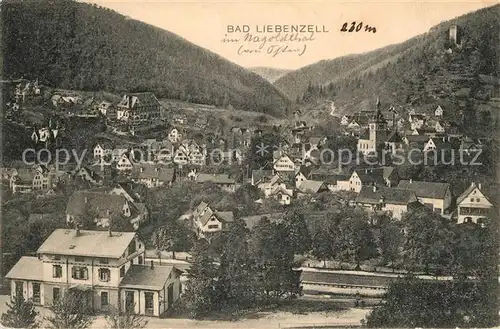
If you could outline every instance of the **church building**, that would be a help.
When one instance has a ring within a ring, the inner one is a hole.
[[[361,135],[358,141],[357,148],[358,152],[364,155],[372,154],[376,154],[380,149],[385,147],[384,144],[388,137],[390,133],[387,126],[387,122],[384,117],[381,111],[380,106],[380,100],[381,99],[377,98],[377,109],[376,113],[369,121],[369,126],[368,130],[365,134]]]

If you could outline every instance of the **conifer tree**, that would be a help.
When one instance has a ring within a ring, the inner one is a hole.
[[[6,304],[7,308],[7,311],[1,315],[1,323],[4,327],[15,328],[37,328],[38,324],[36,318],[38,314],[32,302],[28,300],[24,300],[23,296],[16,296],[11,303],[7,302]]]

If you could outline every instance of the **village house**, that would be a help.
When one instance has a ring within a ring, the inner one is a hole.
[[[294,161],[287,154],[283,153],[281,155],[274,160],[273,167],[275,171],[276,172],[282,174],[292,173],[293,174],[295,172],[296,168]]]
[[[250,182],[252,186],[256,186],[264,182],[269,181],[270,181],[273,176],[273,170],[257,169],[259,170],[252,170]]]
[[[202,238],[206,237],[211,234],[227,229],[230,224],[234,221],[234,217],[233,212],[229,211],[224,212],[213,210],[206,202],[201,202],[195,210],[194,210],[192,215],[193,225],[198,236],[198,237]]]
[[[284,205],[290,205],[291,201],[294,196],[294,188],[289,186],[289,184],[283,180],[279,174],[275,174],[270,180],[264,180],[256,186],[264,193],[264,197],[268,198],[272,198]]]
[[[408,206],[413,203],[418,201],[416,195],[411,191],[406,189],[389,187],[367,186],[363,186],[359,193],[355,201],[356,205],[375,212],[380,211],[391,212],[393,218],[400,220],[402,219],[404,213],[408,212]]]
[[[391,187],[398,183],[399,177],[396,170],[392,167],[383,167],[379,168],[375,168],[359,169],[354,170],[349,179],[348,190],[354,192],[359,193],[364,186],[371,186],[373,185]],[[343,185],[341,182],[343,188],[347,187],[345,183]]]
[[[158,141],[155,139],[145,139],[139,146],[140,150],[143,152],[141,162],[154,162],[167,163],[172,161],[174,154],[174,147],[172,143],[168,140]]]
[[[98,171],[94,170],[93,169],[86,166],[83,166],[77,170],[74,174],[74,177],[80,180],[89,182],[93,185],[101,185],[103,182],[104,178]]]
[[[310,194],[316,194],[324,192],[330,191],[326,183],[322,181],[309,180],[305,180],[301,182],[300,182],[297,187],[298,192],[302,195],[303,194],[307,195]]]
[[[443,151],[452,149],[452,144],[447,141],[445,137],[440,138],[438,137],[431,138],[433,137],[431,137],[424,146],[423,149],[424,152],[435,151]]]
[[[404,144],[403,140],[397,131],[393,131],[389,136],[384,143],[385,145],[385,150],[389,152],[391,154],[396,154],[399,149],[400,151],[403,147],[403,143]]]
[[[29,299],[36,305],[49,307],[66,294],[78,294],[94,312],[105,312],[113,307],[123,312],[131,310],[140,315],[159,316],[167,310],[179,299],[181,288],[180,279],[181,271],[172,266],[145,265],[145,244],[132,232],[90,231],[84,230],[56,229],[43,243],[37,251],[38,257],[24,256],[14,266],[5,277],[11,282],[11,298],[21,295],[25,300]]]
[[[167,137],[169,141],[175,144],[176,143],[180,143],[182,140],[182,135],[177,128],[172,128]]]
[[[117,105],[117,119],[123,121],[128,122],[133,127],[155,125],[159,123],[161,119],[161,104],[152,92],[148,92],[141,93],[127,94],[123,96],[121,101]]]
[[[416,181],[409,179],[411,180],[403,180],[399,182],[398,188],[407,189],[413,191],[417,197],[419,202],[423,203],[424,205],[433,210],[436,214],[444,215],[446,210],[450,207],[452,198],[452,196],[449,183],[430,182],[422,181]]]
[[[141,223],[147,220],[148,213],[141,212],[133,202],[129,202],[123,195],[117,195],[104,192],[90,191],[75,191],[69,199],[66,209],[66,219],[68,224],[81,220],[92,220],[99,226],[108,227],[111,220],[129,221],[135,229],[138,229]]]
[[[412,114],[410,112],[409,117],[409,119],[411,130],[418,129],[422,128],[425,124],[426,118],[424,114],[416,114],[418,113]]]
[[[114,107],[112,102],[104,101],[103,101],[97,105],[97,110],[104,116],[110,119],[116,119],[117,117],[117,112],[115,107]]]
[[[340,122],[342,126],[346,126],[350,123],[351,117],[352,116],[344,115],[343,115]]]
[[[473,182],[456,200],[457,208],[457,222],[458,224],[474,222],[475,223],[482,224],[490,214],[493,205],[482,189],[482,184]]]
[[[444,110],[443,109],[439,104],[436,109],[434,111],[434,116],[437,117],[441,117],[439,118],[443,117],[444,113]]]
[[[189,163],[189,155],[188,150],[181,146],[174,151],[176,152],[174,154],[173,161],[174,163],[181,166]]]
[[[368,133],[364,134],[358,139],[357,148],[358,152],[365,155],[377,153],[381,144],[383,145],[387,139],[390,133],[387,127],[387,122],[383,116],[380,110],[380,102],[381,101],[377,100],[377,110],[376,115],[369,119],[369,129]]]
[[[171,186],[175,179],[175,169],[157,165],[143,163],[135,165],[132,169],[131,175],[131,179],[133,182],[143,184],[149,188],[153,188],[158,187],[165,185]]]
[[[215,184],[225,191],[230,192],[234,192],[236,189],[236,181],[230,177],[226,174],[216,174],[198,173],[194,170],[188,178],[197,182],[198,183],[203,183],[210,182]]]
[[[21,168],[13,169],[11,173],[9,184],[12,193],[24,193],[36,191],[45,191],[53,188],[56,181],[55,171],[51,170],[44,166],[36,166],[28,168]]]

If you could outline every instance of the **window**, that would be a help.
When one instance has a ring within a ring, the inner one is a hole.
[[[109,259],[107,258],[101,258],[100,260],[99,258],[99,263],[102,264],[109,264]]]
[[[128,253],[131,254],[135,252],[136,250],[136,241],[134,240],[132,240],[128,247]]]
[[[61,256],[59,255],[54,255],[53,258],[55,260],[61,260]]]
[[[105,307],[108,306],[108,292],[103,291],[102,293],[101,291],[101,307]]]
[[[33,302],[36,303],[40,303],[40,283],[34,283],[32,284],[33,294]]]
[[[85,262],[85,258],[83,257],[76,257],[74,258],[75,262]]]
[[[143,264],[143,260],[142,256],[139,256],[138,259],[138,264]]]
[[[151,292],[146,292],[144,293],[145,299],[145,310],[146,314],[153,314],[154,310],[153,295],[153,293]]]
[[[120,270],[120,277],[123,277],[125,274],[125,265],[121,267]]]
[[[470,202],[474,202],[474,198],[470,198]]]
[[[106,268],[101,268],[97,271],[99,272],[99,277],[100,281],[104,282],[108,282],[110,279],[110,270]]]
[[[74,266],[73,268],[72,266],[72,277],[73,279],[82,280],[87,280],[88,278],[88,271],[87,267]]]
[[[478,198],[476,198],[476,202],[480,202],[480,199]]]
[[[16,281],[15,284],[15,295],[18,296],[23,296],[23,282],[21,281]]]
[[[208,225],[208,229],[214,229],[218,228],[218,225]]]
[[[60,265],[53,265],[53,278],[61,278],[62,276],[62,266]]]
[[[53,302],[55,302],[59,300],[60,296],[60,288],[56,287],[54,287],[52,292],[53,298]]]

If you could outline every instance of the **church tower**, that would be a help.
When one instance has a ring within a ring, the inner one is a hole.
[[[387,122],[384,117],[382,113],[380,108],[381,106],[379,97],[378,96],[376,105],[377,109],[376,113],[373,118],[369,122],[369,135],[370,143],[375,150],[379,144],[384,142],[387,138],[388,133],[387,126]]]

